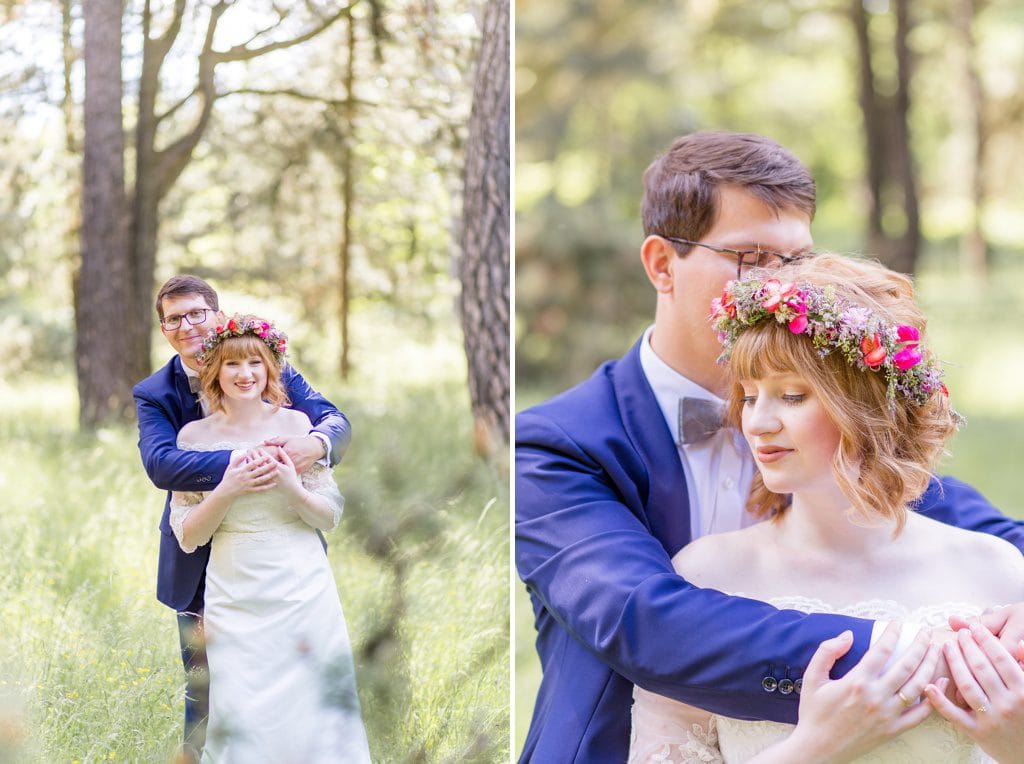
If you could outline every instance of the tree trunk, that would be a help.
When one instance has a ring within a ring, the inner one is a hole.
[[[509,65],[509,0],[492,0],[486,4],[465,156],[463,207],[460,235],[461,253],[459,272],[462,288],[460,302],[465,347],[469,370],[469,388],[476,429],[478,451],[490,454],[500,442],[508,445],[509,431],[510,296],[509,291],[509,156],[510,90]]]
[[[862,0],[852,0],[851,13],[858,49],[859,81],[859,99],[864,123],[866,174],[868,193],[868,237],[871,251],[890,267],[911,274],[915,268],[920,246],[920,219],[915,170],[909,133],[910,87],[912,72],[911,54],[907,41],[912,27],[907,0],[894,0],[895,28],[892,44],[897,66],[893,97],[880,92],[870,36],[870,18]]]
[[[954,16],[954,22],[961,44],[963,59],[965,102],[970,139],[973,146],[973,152],[967,171],[971,194],[968,226],[960,241],[961,264],[963,271],[983,279],[988,277],[989,253],[982,226],[982,218],[986,197],[985,174],[984,170],[987,140],[984,93],[976,59],[977,51],[973,27],[973,22],[979,3],[974,0],[957,0]]]
[[[353,161],[355,142],[355,126],[354,69],[356,36],[355,35],[355,19],[349,18],[347,22],[348,28],[348,53],[345,82],[346,91],[345,122],[346,128],[343,136],[342,157],[343,186],[342,190],[343,204],[343,222],[342,240],[339,252],[339,318],[341,343],[340,354],[340,375],[342,379],[348,379],[350,372],[350,350],[349,329],[350,307],[350,283],[349,279],[352,229],[352,207],[354,203],[354,174]]]
[[[863,0],[852,0],[853,4],[851,16],[857,40],[858,58],[859,103],[862,113],[865,145],[866,177],[868,196],[868,231],[869,247],[871,251],[880,254],[885,247],[885,238],[882,223],[882,198],[886,160],[886,128],[884,114],[876,87],[870,38],[868,17],[863,5]]]
[[[130,281],[126,225],[126,208],[123,154],[121,51],[121,0],[84,0],[84,33],[85,89],[84,113],[81,265],[75,286],[76,342],[75,354],[80,404],[80,425],[88,429],[129,418],[132,407],[131,385],[135,381],[130,362]]]
[[[920,248],[920,215],[916,184],[916,177],[909,126],[910,100],[910,84],[913,66],[909,47],[907,42],[912,26],[909,16],[909,0],[895,0],[896,32],[894,43],[897,65],[897,86],[893,112],[893,160],[890,165],[893,173],[893,185],[902,206],[903,230],[893,234],[893,245],[891,249],[890,265],[896,270],[908,274],[914,272]]]

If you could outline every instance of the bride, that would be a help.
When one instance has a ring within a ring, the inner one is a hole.
[[[281,379],[287,338],[267,322],[252,316],[236,316],[208,335],[200,354],[202,391],[212,414],[185,426],[178,435],[179,448],[190,450],[234,449],[222,483],[208,493],[174,493],[170,521],[181,548],[189,553],[213,538],[205,588],[205,636],[210,675],[210,714],[203,762],[370,762],[370,758],[359,709],[350,644],[336,587],[318,532],[337,526],[344,501],[328,469],[316,464],[299,476],[284,450],[260,445],[270,437],[307,434],[310,424],[304,413],[284,407],[288,401]],[[267,478],[256,477],[259,465],[274,461],[277,468]]]
[[[942,647],[930,645],[932,629],[944,627],[950,614],[977,615],[986,609],[1024,600],[1024,559],[1016,548],[997,538],[952,527],[913,513],[911,503],[925,490],[932,465],[957,425],[936,361],[920,342],[924,323],[908,279],[872,263],[821,255],[730,283],[711,311],[734,380],[727,419],[740,426],[758,465],[748,509],[766,521],[735,532],[706,536],[684,547],[672,561],[677,571],[694,584],[769,602],[782,609],[840,613],[892,622],[861,663],[841,680],[829,681],[828,670],[853,644],[849,631],[823,644],[808,667],[767,666],[764,688],[784,702],[800,702],[798,726],[724,718],[636,688],[630,762],[918,761],[973,762],[1019,755],[1024,739],[1024,645],[1013,657],[984,629],[961,633]],[[899,660],[887,662],[896,645],[900,624],[920,633]],[[933,682],[933,670],[944,657],[955,683]],[[938,692],[959,690],[972,707],[963,711]],[[930,713],[934,705],[953,725]]]

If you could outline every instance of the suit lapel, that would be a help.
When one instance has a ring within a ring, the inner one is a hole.
[[[188,378],[182,367],[180,356],[176,356],[172,361],[172,370],[176,395],[181,411],[181,424],[179,430],[186,424],[202,417],[202,413],[198,397],[190,388]]]
[[[648,470],[649,488],[645,505],[646,514],[653,534],[663,544],[670,557],[691,540],[689,496],[677,448],[672,440],[670,431],[640,364],[639,341],[615,366],[613,372],[613,385],[625,430],[640,453]]]

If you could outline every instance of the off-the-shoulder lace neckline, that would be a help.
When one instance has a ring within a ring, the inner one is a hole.
[[[221,440],[208,443],[179,442],[177,447],[181,450],[198,451],[210,451],[244,449],[252,448],[263,444],[263,440]]]
[[[880,598],[871,598],[840,606],[834,605],[818,598],[794,595],[764,598],[765,601],[780,609],[793,609],[813,613],[830,613],[855,616],[860,615],[875,617],[880,614],[885,614],[890,617],[896,616],[907,621],[918,621],[937,614],[958,613],[965,615],[974,615],[980,613],[984,608],[974,603],[953,600],[912,607],[907,606],[892,599]],[[736,591],[735,596],[752,597],[752,595]]]

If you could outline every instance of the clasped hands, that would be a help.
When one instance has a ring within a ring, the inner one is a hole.
[[[838,681],[829,679],[829,670],[851,647],[854,639],[849,631],[823,643],[810,662],[803,677],[798,726],[789,740],[813,760],[843,761],[852,759],[921,723],[934,710],[976,742],[985,752],[1000,762],[1024,761],[1024,604],[1018,604],[972,619],[950,618],[950,629],[922,630],[910,647],[890,661],[898,640],[901,625],[892,623],[865,655],[855,667]]]
[[[297,476],[310,467],[318,459],[323,456],[323,443],[313,435],[287,438],[270,438],[260,446],[244,451],[235,451],[222,480],[222,486],[230,495],[266,491],[279,486],[291,493],[299,493],[302,487]]]

